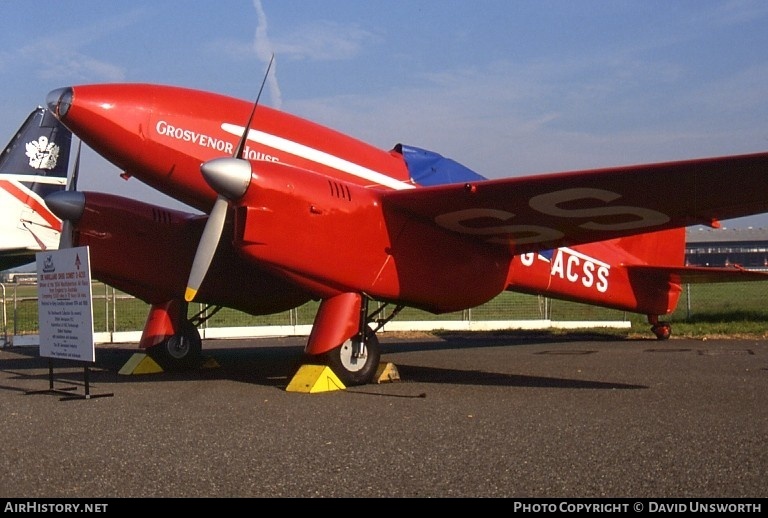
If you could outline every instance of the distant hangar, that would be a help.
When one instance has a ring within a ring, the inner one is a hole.
[[[713,229],[702,227],[689,227],[686,232],[686,263],[691,266],[710,266],[717,267],[737,265],[745,268],[756,269],[768,269],[768,228],[731,228]]]

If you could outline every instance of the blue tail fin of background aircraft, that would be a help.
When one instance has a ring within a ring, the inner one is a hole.
[[[61,186],[36,182],[36,177],[40,176],[66,178],[68,173],[72,133],[45,108],[37,107],[27,118],[0,156],[0,175],[29,176],[29,182],[20,179],[21,183],[43,198],[50,192],[61,189]]]

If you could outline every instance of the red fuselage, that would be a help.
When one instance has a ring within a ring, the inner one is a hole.
[[[232,155],[252,109],[250,103],[221,95],[182,88],[142,84],[108,84],[73,87],[72,103],[64,118],[66,125],[96,151],[122,170],[164,193],[200,210],[208,211],[216,195],[200,175],[200,164],[213,158]],[[377,180],[395,179],[406,183],[409,179],[407,169],[400,157],[306,120],[259,105],[251,127],[261,132],[256,138],[264,143],[248,140],[244,158],[279,163],[313,171],[359,185],[375,185]],[[350,174],[338,168],[346,166],[358,174]]]

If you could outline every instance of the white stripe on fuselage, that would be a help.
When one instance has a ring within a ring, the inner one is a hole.
[[[414,185],[403,182],[386,175],[338,157],[280,137],[250,128],[247,139],[249,140],[314,162],[369,181],[381,185],[397,190],[409,189],[414,188]],[[240,138],[244,130],[244,127],[222,122],[221,129]]]
[[[56,185],[66,185],[67,178],[63,177],[56,177],[37,175],[32,175],[10,174],[0,173],[0,176],[4,179],[9,180],[13,180],[24,183],[42,183]]]

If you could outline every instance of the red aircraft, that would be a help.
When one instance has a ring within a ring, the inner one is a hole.
[[[489,180],[437,153],[401,144],[385,151],[312,122],[258,104],[208,92],[153,84],[100,84],[60,88],[48,93],[48,107],[77,137],[129,175],[205,213],[188,213],[106,193],[66,191],[45,198],[52,211],[72,224],[71,245],[90,247],[92,276],[151,304],[140,344],[166,368],[197,363],[202,347],[195,320],[187,314],[190,300],[258,315],[281,312],[313,300],[321,300],[305,350],[312,361],[327,364],[348,387],[371,382],[381,357],[375,332],[405,305],[438,314],[475,307],[510,289],[645,314],[659,339],[669,338],[670,325],[658,319],[674,310],[681,292],[681,283],[765,279],[762,273],[684,266],[685,226],[700,224],[718,226],[718,220],[768,212],[768,153]],[[388,316],[368,311],[371,299],[393,308]]]

